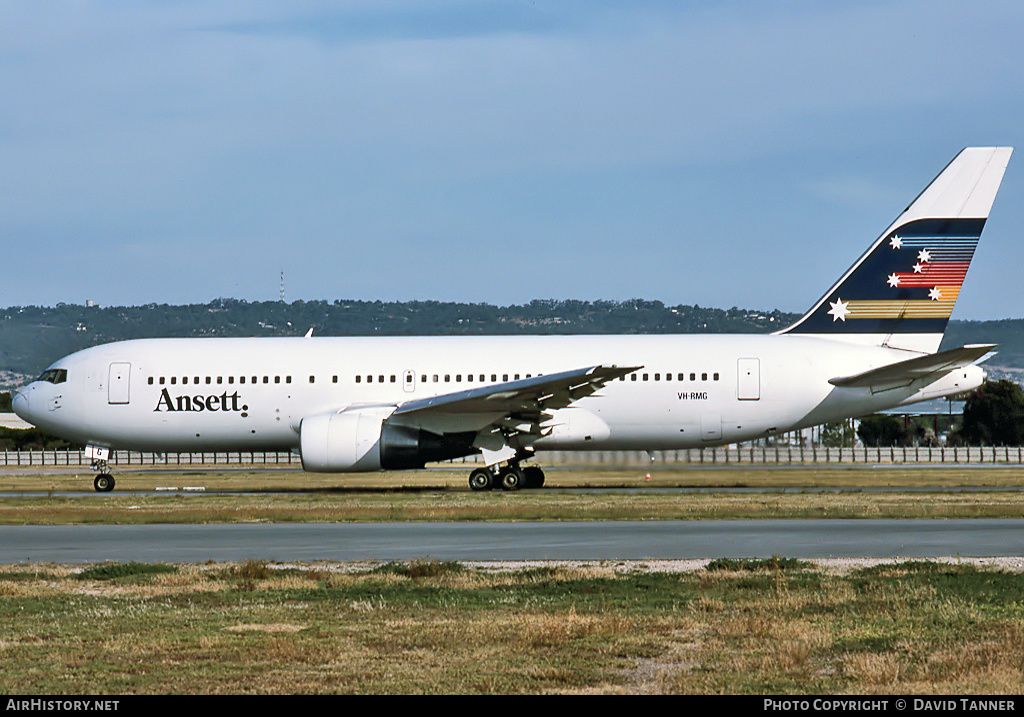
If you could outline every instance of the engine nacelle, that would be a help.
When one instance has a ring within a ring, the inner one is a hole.
[[[475,433],[437,435],[415,428],[387,423],[391,410],[365,409],[322,414],[305,418],[300,423],[300,447],[303,469],[309,472],[359,472],[423,468],[427,462],[439,461],[464,456],[474,452],[472,444]]]

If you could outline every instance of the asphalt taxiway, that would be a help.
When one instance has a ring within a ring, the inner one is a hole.
[[[950,558],[1024,556],[1024,519],[788,520],[598,521],[564,522],[459,522],[46,526],[0,526],[0,564],[124,561],[191,563],[256,559],[277,562],[443,560],[447,561],[638,560],[668,560],[714,558],[768,558],[774,556],[804,559],[855,558]]]

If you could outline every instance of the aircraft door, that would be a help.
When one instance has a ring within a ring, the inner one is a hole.
[[[759,358],[739,358],[737,368],[738,375],[737,392],[737,398],[740,400],[759,400],[760,396]]]
[[[129,391],[130,363],[111,363],[109,368],[108,381],[108,404],[129,404]]]
[[[411,370],[404,371],[403,380],[403,390],[410,393],[415,391],[416,381],[415,372]]]

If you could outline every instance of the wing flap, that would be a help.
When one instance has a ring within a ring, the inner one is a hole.
[[[598,366],[585,368],[475,388],[406,402],[398,406],[391,417],[391,421],[423,427],[436,432],[446,432],[456,425],[463,431],[470,425],[482,430],[493,426],[539,436],[539,424],[551,417],[551,411],[566,407],[579,400],[595,393],[609,382],[631,373],[640,367]]]

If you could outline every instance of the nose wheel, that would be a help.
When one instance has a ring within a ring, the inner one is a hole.
[[[112,475],[108,471],[107,461],[102,458],[92,460],[91,469],[99,471],[99,473],[94,479],[94,487],[97,492],[109,492],[113,490],[115,485],[115,481]]]

